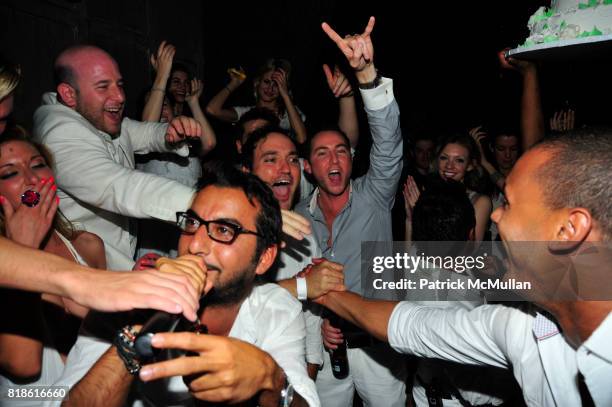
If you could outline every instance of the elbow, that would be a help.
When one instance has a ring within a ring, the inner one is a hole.
[[[21,354],[21,352],[16,352],[16,354],[1,363],[2,371],[7,373],[11,377],[24,380],[27,379],[34,379],[40,376],[42,368],[42,354],[37,357],[31,357]]]
[[[218,117],[219,113],[218,109],[214,106],[213,107],[210,103],[206,106],[205,110],[207,114],[212,116],[214,117]]]
[[[201,155],[203,156],[207,154],[213,150],[216,146],[216,140],[209,140],[202,144],[202,151]]]

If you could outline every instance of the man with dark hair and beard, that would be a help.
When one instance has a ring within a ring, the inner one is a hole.
[[[70,393],[63,405],[120,406],[143,400],[152,405],[193,405],[193,397],[205,401],[235,403],[253,399],[259,406],[318,406],[319,402],[314,384],[307,374],[304,355],[305,339],[305,326],[300,303],[285,290],[275,284],[256,285],[256,277],[265,273],[274,262],[277,255],[281,225],[279,204],[268,187],[256,177],[223,163],[213,167],[208,167],[200,183],[200,188],[190,209],[177,213],[177,225],[182,231],[178,249],[179,257],[174,260],[164,258],[157,262],[160,270],[194,276],[201,282],[204,307],[199,313],[199,323],[206,328],[208,335],[186,332],[156,334],[152,341],[154,348],[187,350],[189,356],[160,362],[140,368],[140,361],[135,356],[125,357],[124,344],[115,340],[115,346],[92,335],[82,334],[69,355],[63,377],[56,385],[71,387]],[[138,335],[139,325],[123,327],[116,335]],[[133,380],[138,371],[143,382],[164,378],[169,381],[146,384]],[[90,320],[85,322],[84,332],[95,330],[97,326]]]

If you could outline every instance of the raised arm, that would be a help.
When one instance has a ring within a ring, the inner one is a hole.
[[[189,92],[186,97],[186,100],[193,114],[194,119],[201,125],[202,129],[201,139],[202,149],[200,153],[202,157],[212,150],[216,145],[216,136],[214,130],[210,125],[201,107],[199,100],[203,91],[203,84],[201,80],[195,78],[191,80]]]
[[[363,101],[365,106],[373,142],[370,153],[370,167],[363,180],[364,189],[368,189],[372,201],[382,208],[391,209],[396,191],[402,168],[403,143],[401,133],[399,117],[399,109],[393,95],[392,83],[390,79],[378,77],[373,61],[374,55],[374,49],[371,38],[371,34],[375,23],[374,17],[370,17],[368,24],[363,33],[342,38],[327,24],[323,23],[322,28],[337,45],[355,71]]]
[[[335,66],[333,72],[328,65],[324,64],[323,69],[328,85],[335,98],[339,100],[339,111],[338,126],[347,136],[350,142],[351,148],[356,149],[359,138],[359,128],[354,93],[351,85],[349,81],[339,68],[338,66]]]
[[[158,122],[161,116],[162,108],[166,90],[167,82],[169,78],[175,53],[175,47],[163,40],[158,49],[156,54],[152,54],[150,58],[150,63],[156,72],[156,76],[142,114],[142,120],[147,121]]]
[[[505,57],[505,49],[498,53],[499,60],[502,68],[514,70],[518,71],[523,76],[523,87],[521,103],[521,119],[522,145],[523,151],[525,151],[544,137],[545,133],[545,123],[542,109],[537,68],[535,64],[529,61]]]
[[[296,137],[296,141],[300,144],[302,144],[307,140],[307,135],[305,126],[301,116],[293,102],[293,101],[289,92],[287,81],[287,76],[285,71],[281,69],[277,69],[272,75],[272,80],[277,84],[280,95],[285,105],[289,119],[291,127],[295,133]]]
[[[239,71],[231,69],[229,71],[230,78],[230,82],[223,88],[211,99],[206,107],[206,112],[216,118],[223,121],[230,122],[235,122],[238,120],[238,116],[235,110],[231,108],[224,108],[223,106],[231,94],[243,83],[246,78],[246,76],[243,71]]]

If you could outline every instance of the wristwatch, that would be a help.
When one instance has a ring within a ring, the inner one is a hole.
[[[373,89],[379,86],[382,81],[382,77],[378,71],[376,71],[376,76],[373,81],[364,83],[359,83],[358,85],[359,89],[365,90],[369,89]]]
[[[294,389],[292,385],[289,381],[286,375],[285,376],[285,385],[280,394],[279,407],[290,407],[291,404],[293,400],[294,394]]]

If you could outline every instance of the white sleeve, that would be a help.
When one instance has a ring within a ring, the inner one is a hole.
[[[315,307],[317,304],[309,303],[304,309],[304,314],[306,334],[306,361],[309,363],[319,365],[323,365],[324,359],[324,349],[322,339],[321,329],[322,319],[319,313]]]
[[[254,107],[255,106],[235,106],[231,108],[236,112],[237,116],[237,117],[236,121],[240,120],[240,119],[243,115]]]
[[[458,308],[439,308],[416,305],[403,300],[394,309],[388,323],[388,342],[397,352],[413,354],[420,357],[435,358],[463,364],[486,365],[504,368],[508,368],[510,364],[507,357],[508,347],[508,334],[519,338],[529,336],[530,332],[525,333],[519,325],[509,329],[512,313],[522,311],[498,305],[483,305],[470,311]]]
[[[125,167],[113,160],[102,140],[77,122],[62,123],[45,136],[45,143],[53,153],[56,164],[56,176],[59,188],[76,199],[98,208],[130,217],[143,218],[151,217],[169,221],[175,221],[175,212],[186,210],[190,205],[195,191],[175,181]]]
[[[305,328],[304,315],[296,299],[284,290],[278,294],[286,305],[284,309],[266,308],[267,321],[257,328],[266,330],[263,342],[258,346],[269,354],[283,370],[296,391],[311,407],[320,406],[319,400],[314,382],[309,377],[307,373],[304,351],[305,351]]]
[[[168,123],[148,122],[141,122],[125,118],[122,122],[121,133],[121,137],[127,137],[135,154],[146,154],[150,152],[173,152],[180,156],[185,157],[189,155],[189,149],[187,145],[183,143],[176,149],[169,146],[165,140],[165,135],[168,127]]]

